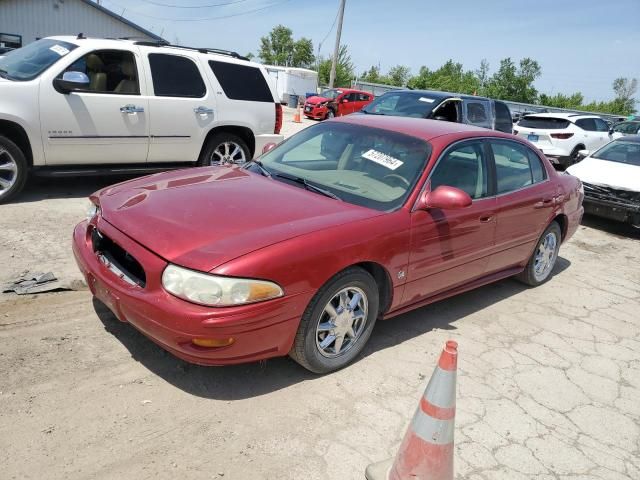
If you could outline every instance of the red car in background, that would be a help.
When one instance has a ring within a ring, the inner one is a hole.
[[[583,215],[583,187],[576,177],[557,173],[543,154],[528,142],[508,134],[462,124],[423,119],[365,114],[353,115],[311,126],[248,164],[173,171],[140,178],[106,188],[92,195],[89,217],[75,228],[72,251],[92,293],[110,308],[118,319],[128,322],[171,353],[187,361],[205,365],[226,365],[288,355],[313,372],[324,373],[344,367],[359,355],[373,331],[375,322],[512,275],[529,285],[538,286],[551,278],[561,244],[575,232]]]
[[[374,97],[372,93],[357,90],[340,88],[327,90],[316,96],[309,97],[304,104],[304,115],[309,118],[318,120],[322,120],[347,115],[358,111],[373,101]]]

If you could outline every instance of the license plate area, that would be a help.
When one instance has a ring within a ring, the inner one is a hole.
[[[539,136],[534,134],[529,134],[527,137],[528,141],[533,142],[537,142],[539,140]]]

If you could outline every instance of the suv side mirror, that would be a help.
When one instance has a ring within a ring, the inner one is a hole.
[[[454,187],[442,185],[436,188],[435,190],[425,193],[422,198],[420,204],[420,209],[426,210],[433,209],[459,209],[468,207],[472,205],[472,199],[467,193],[460,189]]]
[[[610,127],[608,133],[610,134],[608,135],[613,135],[615,132],[613,127]]]
[[[62,79],[58,78],[54,79],[53,84],[56,90],[61,93],[66,94],[77,91],[87,90],[90,84],[90,80],[86,73],[74,71],[64,72]]]

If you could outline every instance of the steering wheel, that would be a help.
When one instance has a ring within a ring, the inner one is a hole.
[[[410,182],[406,179],[400,175],[392,173],[393,174],[388,174],[383,177],[383,180],[387,179],[387,178],[396,180],[397,181],[407,187],[410,187]]]

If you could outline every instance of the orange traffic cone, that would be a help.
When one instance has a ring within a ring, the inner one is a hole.
[[[366,470],[366,480],[453,480],[453,464],[457,353],[457,343],[451,340],[446,343],[436,368],[427,386],[393,463],[388,461],[370,465]]]
[[[294,115],[293,123],[302,123],[301,120],[301,108],[296,107],[296,112]]]

